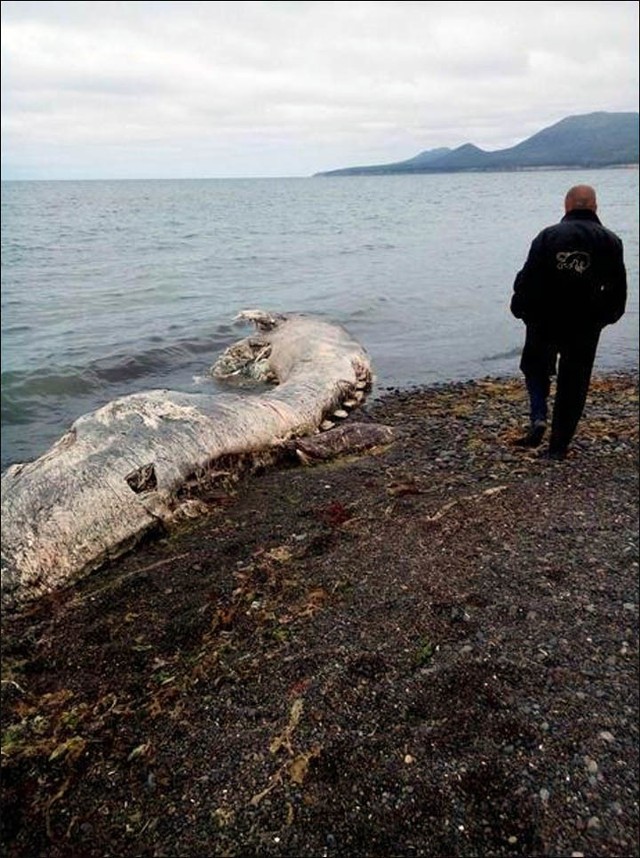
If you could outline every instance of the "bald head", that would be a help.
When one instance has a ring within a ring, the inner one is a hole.
[[[576,209],[584,209],[596,212],[597,208],[596,193],[592,187],[587,185],[577,185],[569,189],[565,197],[565,212],[567,213]]]

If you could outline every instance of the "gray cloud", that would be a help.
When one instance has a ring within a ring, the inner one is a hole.
[[[398,160],[429,148],[473,142],[487,150],[510,146],[567,115],[602,110],[637,110],[638,75],[637,2],[193,2],[26,2],[6,0],[2,3],[3,177],[10,178],[303,175],[334,167]]]

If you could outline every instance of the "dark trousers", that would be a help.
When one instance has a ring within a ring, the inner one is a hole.
[[[567,333],[550,332],[533,325],[528,325],[520,367],[524,375],[529,397],[532,423],[547,419],[547,404],[552,376],[557,374],[556,391],[550,437],[550,448],[566,450],[573,437],[585,405],[601,329],[591,326],[576,326]]]

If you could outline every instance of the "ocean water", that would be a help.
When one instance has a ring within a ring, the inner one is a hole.
[[[598,190],[600,219],[623,238],[629,283],[628,311],[622,322],[604,331],[597,360],[599,370],[638,367],[638,170],[600,170],[506,173],[278,179],[27,182],[2,182],[2,467],[39,456],[81,415],[121,395],[159,387],[188,391],[219,390],[206,372],[226,345],[250,333],[232,320],[242,308],[316,314],[344,325],[369,351],[376,376],[376,392],[462,379],[517,374],[524,327],[508,312],[513,280],[537,231],[562,217],[562,200],[568,187],[579,182],[592,183]]]

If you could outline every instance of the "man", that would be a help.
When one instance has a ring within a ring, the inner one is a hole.
[[[547,407],[551,378],[557,372],[555,401],[547,456],[553,459],[564,459],[585,405],[600,333],[603,327],[619,320],[625,311],[627,288],[622,242],[619,237],[603,226],[597,215],[596,192],[589,185],[576,185],[565,196],[565,215],[559,223],[543,229],[532,242],[526,262],[516,277],[510,307],[514,316],[526,324],[526,335],[520,363],[530,400],[530,428],[524,437],[515,442],[518,446],[535,447],[540,446],[547,427]]]

